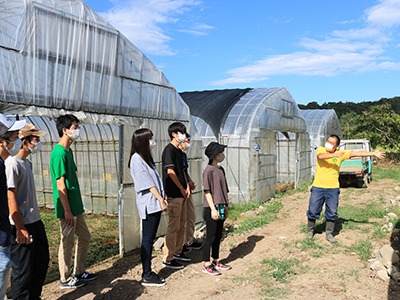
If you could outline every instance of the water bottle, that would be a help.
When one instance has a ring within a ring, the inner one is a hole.
[[[223,204],[216,204],[216,208],[218,213],[218,219],[220,220],[224,220],[225,216],[225,205]]]
[[[62,232],[63,236],[68,237],[71,232],[73,228],[73,226],[71,227],[66,224],[65,225]],[[76,218],[74,215],[74,223],[76,222]]]

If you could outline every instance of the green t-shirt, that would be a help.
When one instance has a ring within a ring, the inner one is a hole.
[[[56,218],[65,218],[64,209],[61,202],[58,191],[57,186],[56,180],[64,176],[67,190],[68,199],[72,214],[76,216],[80,215],[84,213],[84,209],[80,191],[78,179],[76,173],[77,169],[73,158],[73,154],[70,148],[68,152],[62,145],[58,144],[53,148],[50,159],[50,169],[53,187],[53,195],[55,207],[55,212]]]

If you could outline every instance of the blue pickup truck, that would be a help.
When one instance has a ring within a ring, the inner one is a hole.
[[[372,162],[371,157],[353,157],[349,159],[342,162],[339,174],[339,178],[340,186],[349,186],[354,185],[358,187],[367,188],[371,180],[372,170]],[[351,140],[342,140],[339,149],[342,150],[360,151],[361,150],[367,151],[371,151],[371,145],[369,140],[363,139],[353,139]]]

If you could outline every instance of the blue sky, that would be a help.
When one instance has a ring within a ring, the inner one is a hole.
[[[208,0],[86,0],[85,2],[128,38],[155,64],[160,68],[179,92],[232,88],[261,87],[287,87],[297,103],[306,104],[311,101],[323,102],[370,101],[400,96],[400,38],[399,34],[400,16],[400,0],[338,0],[334,1],[286,0],[275,1],[265,0],[251,0],[247,1],[229,0],[212,1]]]

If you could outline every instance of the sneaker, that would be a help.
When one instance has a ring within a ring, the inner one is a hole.
[[[183,265],[179,263],[174,259],[173,260],[166,262],[163,261],[162,265],[165,267],[173,269],[182,269],[183,267]]]
[[[179,260],[187,262],[191,261],[191,258],[187,257],[182,251],[180,254],[176,255],[174,255],[174,259],[177,260]]]
[[[203,245],[202,243],[194,242],[192,244],[187,246],[187,248],[195,250],[199,250],[201,249]]]
[[[190,247],[185,245],[183,247],[182,253],[184,253],[185,254],[190,252],[192,250],[188,248]]]
[[[222,263],[219,261],[215,262],[217,263],[213,262],[213,264],[215,268],[215,269],[222,270],[230,270],[232,267],[228,265],[226,265]]]
[[[77,279],[75,276],[72,276],[70,280],[66,282],[62,282],[64,281],[60,280],[60,288],[63,289],[76,288],[84,286],[86,283],[82,280]]]
[[[203,272],[213,276],[218,275],[222,274],[221,273],[220,271],[216,270],[213,264],[212,264],[208,266],[206,266],[204,265],[202,269]]]
[[[89,281],[93,280],[97,278],[97,275],[96,274],[92,274],[85,271],[85,272],[80,275],[75,275],[75,276],[78,280]]]
[[[151,275],[148,277],[143,277],[141,283],[144,286],[163,286],[166,284],[165,280],[159,277],[156,273],[152,272],[151,271]]]

